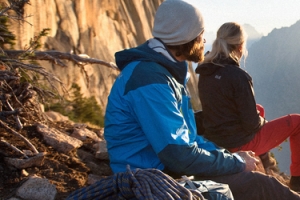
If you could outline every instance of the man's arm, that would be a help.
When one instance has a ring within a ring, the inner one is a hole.
[[[192,146],[174,145],[169,145],[158,154],[160,159],[167,169],[176,173],[181,173],[189,175],[212,176],[224,175],[237,173],[245,170],[247,166],[245,161],[241,160],[237,157],[228,152],[224,149],[217,149],[208,151],[204,149],[199,148],[196,143]]]

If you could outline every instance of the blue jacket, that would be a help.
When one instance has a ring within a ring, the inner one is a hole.
[[[163,55],[149,48],[147,42],[139,46],[131,49],[120,51],[115,54],[117,65],[121,71],[112,88],[109,96],[106,110],[104,135],[107,142],[107,146],[110,159],[110,165],[114,173],[126,171],[127,164],[132,168],[155,168],[161,170],[166,169],[180,174],[213,176],[230,174],[243,171],[245,167],[245,163],[239,161],[236,157],[212,143],[197,135],[193,112],[186,87],[187,75],[187,62],[174,62],[168,59]]]

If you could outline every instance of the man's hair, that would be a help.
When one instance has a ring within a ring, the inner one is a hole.
[[[166,45],[167,48],[172,50],[175,51],[175,56],[184,56],[186,58],[191,58],[186,60],[197,62],[202,61],[201,54],[192,56],[193,52],[195,51],[197,47],[196,45],[199,43],[198,38],[198,36],[191,41],[187,43],[179,45]]]
[[[238,63],[240,62],[240,56],[236,53],[236,49],[237,49],[239,45],[243,44],[242,54],[244,55],[244,59],[247,56],[246,43],[247,36],[244,30],[240,24],[233,22],[226,22],[228,23],[224,23],[218,30],[217,33],[217,37],[213,43],[211,52],[209,52],[207,56],[206,54],[204,61],[202,62],[205,63],[211,62],[217,64],[219,64],[214,62],[220,55],[225,56],[226,58],[230,58],[229,57]]]

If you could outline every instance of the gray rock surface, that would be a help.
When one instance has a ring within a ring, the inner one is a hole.
[[[17,196],[18,196],[25,200],[54,200],[57,192],[55,187],[56,186],[52,184],[46,179],[44,179],[36,176],[32,176],[24,183],[22,185],[17,191]]]
[[[66,134],[61,132],[56,129],[47,127],[46,125],[40,123],[38,124],[37,125],[37,130],[42,134],[44,139],[46,143],[50,145],[58,151],[61,152],[67,153],[76,148],[78,148],[83,145],[82,141],[79,140],[75,138],[71,137]]]
[[[32,157],[25,159],[14,158],[10,158],[8,157],[4,158],[5,162],[9,165],[11,165],[17,168],[18,169],[23,169],[36,166],[41,166],[43,164],[44,156],[47,154],[45,153],[40,153]]]

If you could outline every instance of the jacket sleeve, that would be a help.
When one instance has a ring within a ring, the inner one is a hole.
[[[245,74],[242,74],[236,78],[237,82],[235,81],[233,84],[235,89],[234,92],[234,98],[235,102],[238,112],[241,124],[245,131],[250,133],[257,132],[265,122],[265,119],[259,115],[259,113],[256,108],[256,103],[254,95],[254,91],[251,79],[251,78],[245,71]]]
[[[228,152],[224,149],[218,149],[208,150],[201,148],[195,143],[192,145],[169,145],[159,153],[159,157],[168,170],[178,173],[190,175],[209,176],[215,176],[232,174],[240,172],[245,169],[245,163],[240,161],[232,154]]]
[[[149,142],[161,161],[167,169],[177,173],[212,176],[213,175],[223,175],[235,173],[243,171],[245,167],[245,164],[241,162],[231,154],[222,149],[216,148],[211,142],[205,141],[202,137],[195,141],[195,137],[191,138],[190,135],[192,135],[189,130],[182,114],[173,88],[168,84],[152,84],[143,87],[142,89],[138,89],[131,93],[131,103],[134,103],[133,110],[138,121]],[[207,146],[213,147],[206,150]]]

